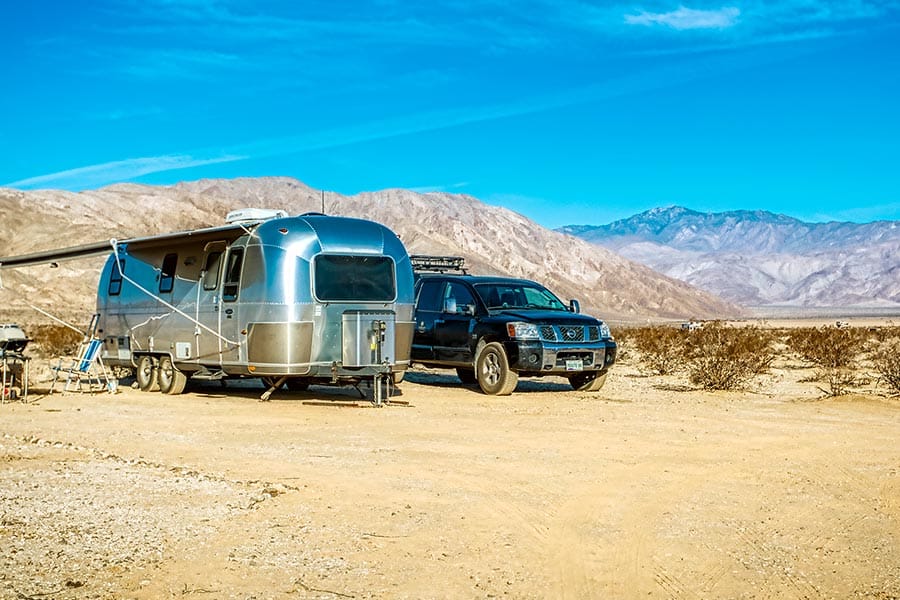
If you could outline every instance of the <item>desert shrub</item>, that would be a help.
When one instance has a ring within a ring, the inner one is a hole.
[[[825,395],[834,397],[846,395],[851,391],[851,388],[859,383],[857,373],[853,368],[847,367],[826,367],[817,369],[815,378],[825,386],[817,386]]]
[[[791,331],[788,336],[788,346],[805,360],[816,366],[816,379],[825,385],[819,388],[828,396],[838,396],[847,394],[852,386],[858,383],[858,363],[860,355],[867,341],[868,333],[863,328],[838,328],[830,325],[817,328],[802,328]]]
[[[683,366],[683,339],[685,334],[679,330],[668,326],[659,325],[631,329],[629,335],[629,344],[635,348],[640,354],[640,363],[642,368],[654,374],[661,375],[670,374]]]
[[[34,341],[35,351],[46,357],[72,355],[76,353],[83,338],[83,334],[61,325],[49,324],[30,326],[28,334]]]
[[[865,330],[858,328],[846,328],[842,329],[832,326],[824,326],[817,328],[800,328],[792,330],[788,333],[787,343],[789,348],[798,354],[805,360],[820,368],[849,368],[854,366],[867,337]]]
[[[894,394],[900,394],[900,332],[895,337],[884,339],[876,344],[870,353],[870,359],[873,368],[878,375],[880,381],[886,384]]]
[[[732,390],[741,386],[754,376],[766,372],[775,356],[773,349],[774,337],[770,331],[754,326],[730,327],[720,322],[713,322],[684,336],[684,354],[687,364],[690,382],[705,389],[716,390]]]

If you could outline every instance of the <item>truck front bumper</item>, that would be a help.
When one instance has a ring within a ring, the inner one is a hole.
[[[580,371],[598,371],[605,372],[616,360],[617,346],[614,340],[604,340],[594,343],[579,345],[554,344],[536,340],[507,342],[506,349],[511,368],[522,373],[565,375]]]

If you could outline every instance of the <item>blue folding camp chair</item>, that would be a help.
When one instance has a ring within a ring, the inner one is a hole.
[[[52,393],[58,380],[65,374],[65,385],[63,391],[94,392],[107,390],[109,386],[109,375],[101,360],[102,339],[91,338],[82,342],[77,356],[71,357],[60,357],[56,366],[50,367],[54,372],[54,378],[51,384],[50,393]]]

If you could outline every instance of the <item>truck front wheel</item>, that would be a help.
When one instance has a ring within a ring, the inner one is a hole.
[[[496,341],[482,345],[476,356],[476,366],[475,373],[479,386],[484,393],[490,395],[510,395],[516,387],[518,379],[517,373],[510,369],[507,357],[502,345]]]

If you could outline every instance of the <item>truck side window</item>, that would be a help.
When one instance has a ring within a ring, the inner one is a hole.
[[[221,265],[222,251],[216,251],[208,253],[204,269],[205,272],[203,282],[203,289],[207,291],[213,290],[217,288],[219,280],[219,276]]]
[[[233,248],[229,252],[223,286],[222,300],[231,302],[237,300],[244,252],[244,248]]]
[[[165,256],[162,262],[160,279],[159,282],[159,293],[168,293],[173,291],[175,275],[177,264],[177,254],[172,253]]]
[[[422,284],[420,288],[416,305],[419,310],[434,311],[440,311],[440,292],[443,285],[442,281],[429,281],[425,280]]]
[[[444,300],[443,308],[449,308],[451,312],[458,314],[464,314],[466,305],[474,307],[476,303],[472,294],[466,286],[458,282],[450,282],[447,287],[444,294]],[[448,305],[448,300],[452,301]]]
[[[125,258],[118,258],[118,266],[116,266],[115,262],[111,264],[111,271],[108,290],[108,295],[113,296],[119,295],[122,287],[123,275],[125,268]]]

